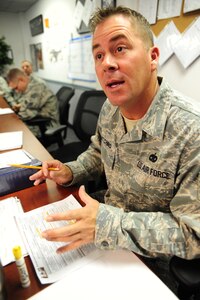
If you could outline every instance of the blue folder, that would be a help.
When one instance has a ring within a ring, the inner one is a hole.
[[[0,169],[0,196],[4,195],[27,188],[31,186],[33,186],[33,182],[29,180],[29,176],[33,174],[38,171],[35,169],[27,169],[12,167],[7,167],[9,168],[4,168]],[[37,159],[32,159],[31,162],[30,162],[23,165],[28,165],[41,166],[41,162]]]

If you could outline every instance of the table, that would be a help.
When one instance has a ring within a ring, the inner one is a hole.
[[[21,201],[23,208],[25,212],[52,202],[60,200],[64,198],[70,194],[77,196],[77,190],[75,187],[67,188],[67,189],[57,185],[52,181],[48,180],[45,183],[22,190],[8,195],[1,196],[0,200],[13,196],[17,196]],[[21,288],[15,263],[12,263],[4,267],[5,285],[7,297],[7,300],[15,299],[16,300],[21,300],[26,299],[30,297],[46,287],[46,285],[42,285],[37,278],[31,261],[29,257],[25,258],[30,276],[31,282],[31,286],[25,289]],[[52,159],[52,157],[39,141],[32,133],[28,128],[19,118],[16,114],[9,114],[5,115],[0,115],[0,132],[5,132],[22,130],[24,139],[23,144],[23,149],[27,150],[30,153],[35,157],[42,161]],[[4,99],[0,95],[0,108],[8,107],[8,106]]]
[[[61,280],[51,285],[34,296],[30,300],[58,299],[89,300],[100,300],[104,299],[121,300],[161,300],[178,300],[177,298],[157,276],[148,269],[136,255],[129,251],[123,250],[114,250],[107,251],[105,250],[101,256],[95,260],[72,272],[70,272]]]

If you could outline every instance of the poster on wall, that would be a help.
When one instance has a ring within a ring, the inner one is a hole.
[[[35,36],[39,34],[43,33],[44,30],[43,25],[43,17],[44,16],[40,15],[34,18],[35,19],[30,20],[29,25],[30,23],[30,27],[31,35],[34,36]]]
[[[43,58],[42,48],[42,44],[40,43],[36,44],[35,45],[35,51],[36,55],[37,65],[39,69],[44,69]]]
[[[116,0],[101,0],[101,7],[104,8],[108,7],[109,6],[116,7]]]
[[[33,71],[38,71],[38,69],[44,69],[43,58],[42,48],[42,44],[40,43],[36,44],[31,44],[30,47],[30,51],[31,59],[33,67]]]
[[[76,29],[79,34],[82,34],[90,32],[89,25],[88,27],[89,20],[91,15],[94,10],[95,3],[94,0],[77,0],[73,19],[74,19]]]
[[[30,55],[33,68],[33,71],[36,72],[38,71],[37,61],[36,59],[35,48],[35,44],[31,44],[30,47]]]

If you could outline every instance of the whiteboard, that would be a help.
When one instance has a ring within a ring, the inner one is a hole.
[[[92,82],[96,82],[96,77],[94,64],[92,52],[92,48],[91,44],[92,36],[90,35],[86,35],[81,37],[73,38],[69,41],[69,60],[68,77],[71,79],[87,81]]]

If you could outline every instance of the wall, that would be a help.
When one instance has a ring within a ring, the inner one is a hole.
[[[30,58],[30,49],[29,51],[30,44],[42,43],[44,69],[38,69],[38,75],[45,79],[50,81],[54,80],[60,82],[65,82],[77,85],[93,88],[97,88],[97,82],[94,83],[86,81],[77,80],[73,80],[68,77],[69,68],[68,56],[69,58],[69,42],[72,37],[75,38],[82,36],[85,36],[79,34],[76,29],[74,17],[75,5],[75,0],[66,1],[67,0],[41,0],[35,5],[26,13],[23,27],[26,28],[26,32],[24,32],[25,56]],[[29,24],[29,20],[30,20],[39,15],[39,14],[43,14],[43,20],[48,19],[49,21],[49,27],[44,27],[44,33],[33,37],[30,36]],[[51,50],[60,51],[57,61],[53,60],[51,56]]]
[[[40,0],[23,15],[18,15],[17,18],[11,14],[6,14],[0,13],[0,35],[4,34],[8,43],[11,45],[14,53],[15,63],[18,67],[22,58],[30,58],[30,44],[42,43],[43,47],[44,70],[39,70],[37,74],[48,81],[55,91],[64,83],[68,83],[73,84],[87,88],[99,88],[98,83],[91,83],[73,80],[67,78],[68,64],[67,60],[68,56],[68,43],[70,38],[78,35],[75,29],[73,14],[75,7],[75,0]],[[165,76],[172,85],[175,88],[181,91],[187,95],[200,100],[199,96],[200,92],[199,84],[200,70],[200,57],[189,67],[185,70],[181,65],[176,57],[172,56],[163,66],[159,68],[159,74]],[[54,29],[53,28],[50,35],[46,28],[44,33],[34,37],[30,35],[29,21],[40,14],[42,14],[44,18],[48,18]],[[59,45],[59,43],[63,43],[64,50],[63,53],[63,60],[57,64],[49,63],[48,52],[48,45]],[[117,4],[126,5],[134,9],[136,8],[136,1],[132,0],[117,0]],[[101,0],[96,0],[97,7]]]
[[[21,14],[16,14],[6,13],[0,12],[0,37],[5,36],[7,45],[10,45],[14,55],[14,64],[19,65],[20,61],[24,58],[24,49],[22,35],[20,23]]]

